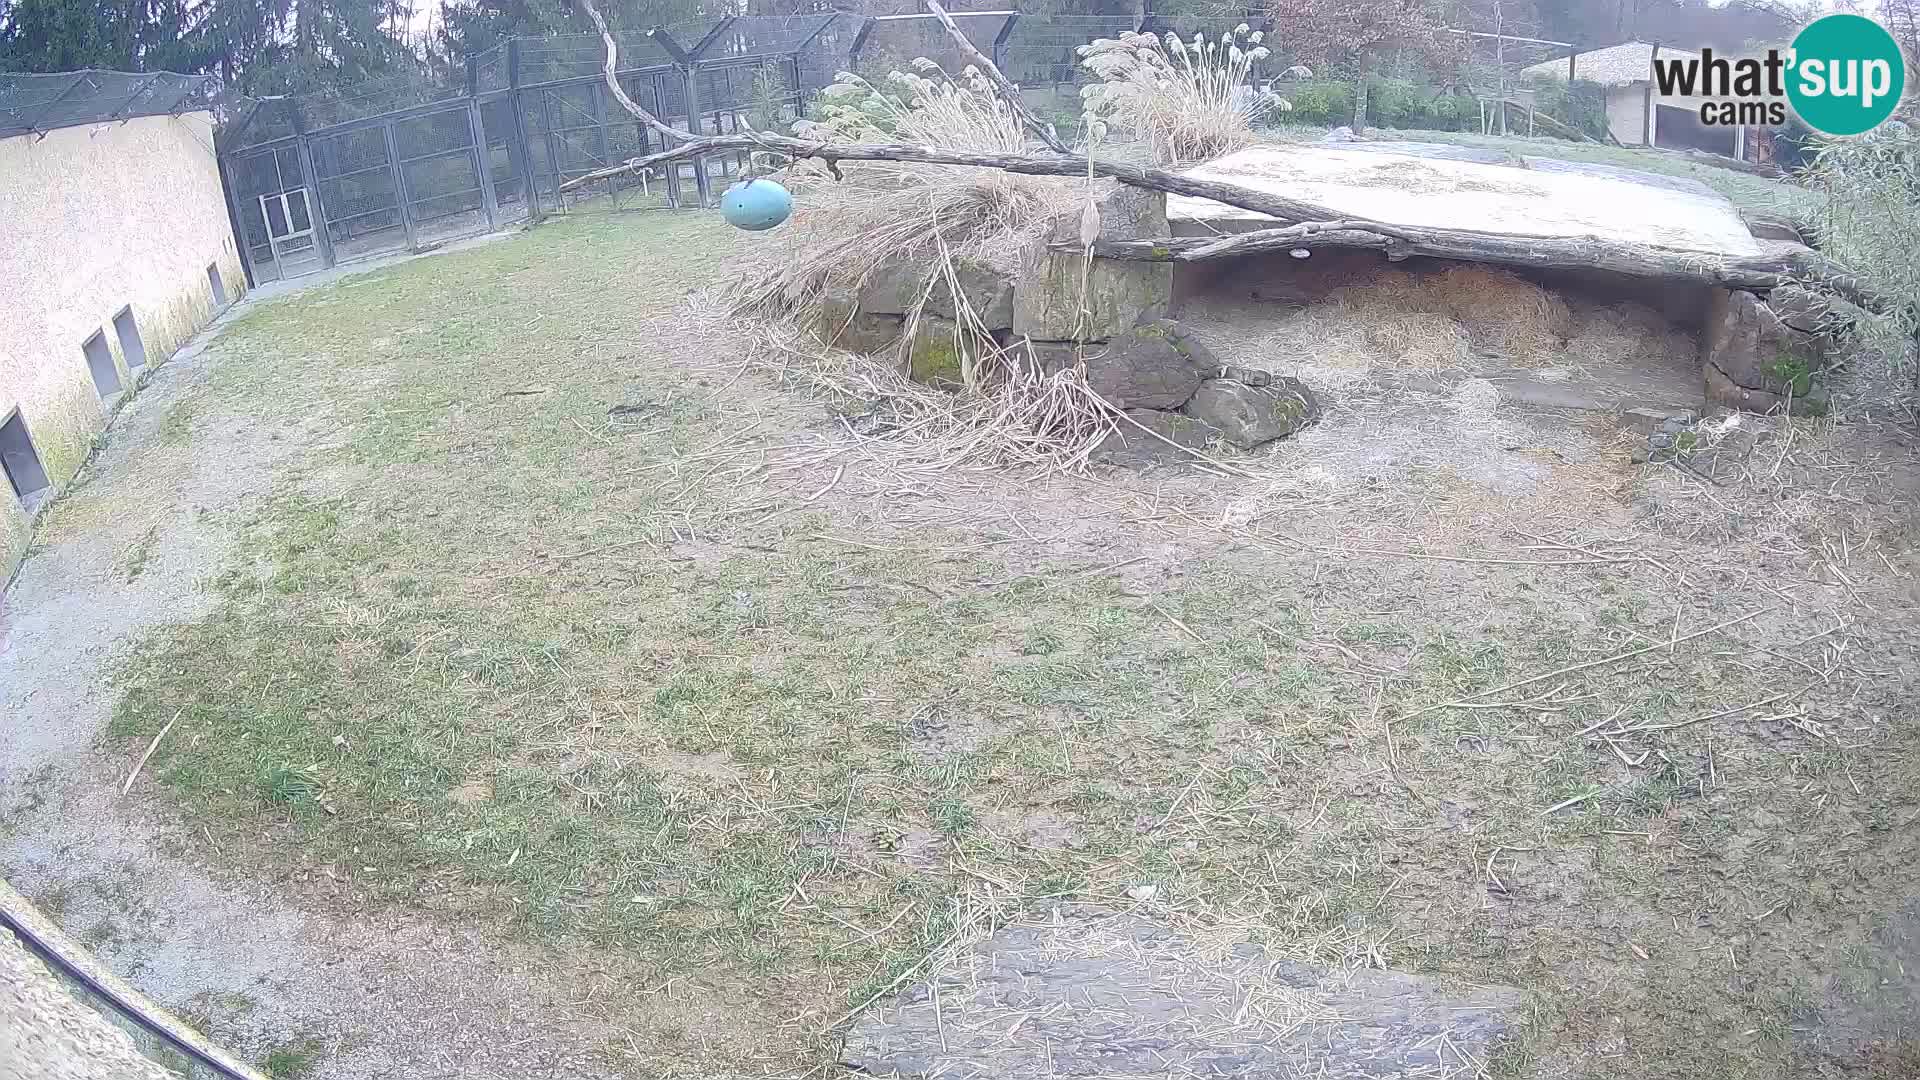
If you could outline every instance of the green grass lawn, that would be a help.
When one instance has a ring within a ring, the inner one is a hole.
[[[1868,932],[1850,905],[1882,824],[1908,799],[1905,739],[1863,719],[1905,699],[1907,676],[1869,681],[1836,667],[1803,699],[1834,737],[1747,715],[1646,731],[1614,747],[1587,734],[1607,722],[1669,724],[1762,699],[1810,664],[1827,670],[1828,614],[1684,572],[1710,543],[1666,550],[1667,567],[1526,553],[1508,566],[1474,560],[1527,545],[1511,532],[1436,540],[1461,561],[1340,554],[1281,536],[1408,536],[1422,515],[1368,503],[1303,508],[1287,528],[1209,533],[1231,491],[1197,490],[1194,527],[1171,517],[1097,520],[1107,484],[890,481],[880,445],[849,450],[821,410],[748,371],[745,335],[695,327],[676,313],[689,290],[723,273],[730,243],[706,214],[577,214],[504,242],[384,269],[257,308],[224,335],[190,419],[324,417],[328,437],[303,447],[214,580],[218,612],[144,641],[120,670],[116,736],[135,749],[180,716],[149,765],[215,858],[316,905],[290,871],[323,868],[363,906],[404,910],[540,941],[589,941],[641,986],[663,985],[739,1020],[734,1043],[702,1046],[655,1014],[633,1021],[643,1061],[609,1046],[608,1061],[641,1073],[806,1069],[827,1059],[831,1021],[895,982],[968,913],[1033,911],[1060,897],[1125,907],[1129,888],[1152,883],[1166,918],[1234,926],[1291,954],[1333,964],[1374,963],[1523,987],[1535,1002],[1528,1032],[1488,1067],[1494,1076],[1793,1076],[1792,1033],[1820,995],[1816,958]],[[1457,708],[1428,708],[1763,610],[1738,627],[1626,663],[1594,666]],[[1868,618],[1848,663],[1885,668]]]

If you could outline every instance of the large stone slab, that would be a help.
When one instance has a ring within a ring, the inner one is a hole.
[[[1664,175],[1623,167],[1590,162],[1580,162],[1530,155],[1520,158],[1525,168],[1541,172],[1574,174],[1615,180],[1709,198],[1717,197],[1712,188],[1693,178]]]
[[[1042,925],[1013,925],[852,1025],[842,1062],[873,1076],[979,1078],[1313,1077],[1328,1080],[1383,1080],[1390,1077],[1473,1075],[1490,1048],[1517,1021],[1524,995],[1509,987],[1461,988],[1394,971],[1341,971],[1287,961],[1256,945],[1207,946],[1145,918],[1068,907]]]
[[[1251,385],[1237,379],[1222,378],[1205,381],[1182,407],[1183,413],[1219,429],[1226,441],[1245,450],[1291,434],[1318,418],[1320,411],[1316,398],[1303,382],[1293,378],[1270,380],[1267,385]]]
[[[1005,330],[1013,325],[1013,276],[977,261],[961,259],[956,261],[954,279],[958,286],[958,299],[963,299],[981,324],[990,331]],[[926,311],[946,319],[958,319],[958,305],[953,287],[942,274],[934,281],[926,301]]]
[[[1758,295],[1742,290],[1717,290],[1710,302],[1700,341],[1705,398],[1709,403],[1756,412],[1770,412],[1790,404],[1794,414],[1820,413],[1826,410],[1826,397],[1814,380],[1824,363],[1821,338],[1785,323]]]
[[[1172,296],[1173,264],[1101,259],[1087,260],[1076,252],[1055,250],[1050,244],[1079,244],[1080,211],[1058,217],[1048,234],[1030,248],[1013,296],[1013,331],[1037,340],[1102,341],[1124,334],[1137,324],[1165,316]],[[1101,222],[1099,239],[1111,240],[1162,238],[1169,235],[1164,194],[1107,182],[1096,200]],[[1087,274],[1086,315],[1082,319],[1082,271]]]
[[[823,342],[852,352],[876,353],[894,344],[901,333],[903,322],[901,315],[868,313],[859,308],[857,295],[851,288],[837,287],[824,292],[819,303],[817,332]]]
[[[1139,469],[1155,465],[1189,462],[1199,459],[1221,434],[1219,430],[1204,422],[1180,413],[1153,409],[1126,409],[1126,421],[1119,424],[1088,456],[1091,463]]]
[[[1077,362],[1085,364],[1087,385],[1100,397],[1121,409],[1169,410],[1178,408],[1221,366],[1217,358],[1174,320],[1160,319],[1136,327],[1108,341],[1081,345],[1070,342],[1030,342],[1030,346],[1042,372],[1059,371]]]
[[[1321,145],[1253,146],[1188,171],[1191,176],[1233,183],[1393,224],[1576,238],[1592,236],[1619,242],[1642,243],[1729,256],[1755,256],[1763,251],[1732,203],[1711,191],[1674,189],[1588,169],[1557,171]],[[1231,232],[1272,226],[1273,218],[1203,199],[1171,195],[1166,210],[1176,235],[1190,235],[1200,228]]]

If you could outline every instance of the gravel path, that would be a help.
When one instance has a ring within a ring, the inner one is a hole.
[[[240,1056],[259,1061],[274,1048],[311,1047],[314,1077],[589,1077],[609,1074],[605,1050],[618,1029],[567,1003],[589,993],[579,973],[590,965],[414,915],[340,913],[261,885],[271,874],[236,876],[181,855],[171,818],[148,799],[152,780],[143,776],[126,797],[120,791],[135,755],[123,746],[101,747],[117,696],[111,681],[117,662],[147,631],[204,616],[213,603],[201,585],[222,563],[238,525],[328,427],[324,416],[311,416],[297,429],[262,430],[246,416],[222,415],[201,398],[219,355],[219,335],[236,310],[165,365],[119,417],[81,483],[45,516],[33,550],[0,603],[0,873],[112,969]]]

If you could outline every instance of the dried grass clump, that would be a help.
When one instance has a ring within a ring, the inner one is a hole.
[[[775,243],[759,248],[722,294],[735,315],[782,320],[813,309],[825,292],[836,286],[858,287],[891,258],[928,266],[927,286],[956,263],[970,260],[1007,270],[1031,238],[1075,200],[1072,183],[987,169],[891,162],[842,163],[840,180],[814,162],[795,164],[796,212]],[[1020,123],[980,73],[970,66],[956,82],[925,59],[916,61],[923,73],[892,72],[884,89],[846,72],[822,93],[822,118],[795,125],[800,136],[838,142],[900,142],[951,149],[1002,154],[1024,153],[1028,145]]]
[[[1577,317],[1564,349],[1567,358],[1574,366],[1588,368],[1630,366],[1643,367],[1656,365],[1681,367],[1690,363],[1698,356],[1698,345],[1694,337],[1648,307],[1633,302],[1582,311]]]
[[[792,323],[765,322],[760,365],[785,381],[837,399],[846,430],[855,436],[883,438],[902,451],[896,463],[938,471],[982,468],[1046,472],[1083,472],[1097,444],[1126,421],[1090,389],[1077,368],[1043,373],[1025,361],[1022,348],[995,353],[1001,368],[985,388],[954,393],[914,381],[888,360],[832,349]]]
[[[1254,122],[1271,112],[1291,110],[1291,103],[1251,86],[1249,77],[1252,66],[1269,55],[1261,34],[1243,23],[1214,40],[1196,32],[1190,42],[1169,31],[1163,39],[1153,34],[1126,32],[1116,39],[1098,39],[1078,49],[1082,66],[1102,80],[1081,90],[1088,111],[1116,128],[1134,131],[1158,163],[1176,164],[1206,161],[1252,143]]]
[[[1397,343],[1416,361],[1443,358],[1452,352],[1440,319],[1412,320],[1409,315],[1441,316],[1453,323],[1475,351],[1490,352],[1522,364],[1543,364],[1559,359],[1571,320],[1567,305],[1554,294],[1512,273],[1480,266],[1453,266],[1439,272],[1382,271],[1368,282],[1335,289],[1332,299],[1367,322],[1381,326],[1386,344],[1403,334],[1406,340]]]
[[[796,165],[797,211],[776,242],[760,249],[719,293],[726,314],[764,328],[763,363],[780,376],[853,407],[847,430],[906,445],[909,458],[934,467],[1083,469],[1094,446],[1122,420],[1086,386],[1081,371],[1038,372],[1024,346],[1003,347],[967,306],[957,278],[965,263],[1015,271],[1029,244],[1081,200],[1081,186],[1072,180],[1018,176],[997,170],[894,162],[841,163],[842,180],[813,165]],[[1021,124],[982,74],[970,66],[956,81],[925,59],[914,61],[919,73],[893,72],[882,87],[846,72],[822,95],[823,115],[795,127],[801,136],[841,142],[897,142],[998,154],[1024,154],[1028,145]],[[841,352],[818,340],[812,317],[829,289],[857,289],[889,262],[926,268],[905,318],[900,348],[913,339],[929,295],[943,279],[956,303],[955,350],[962,358],[965,387],[957,394],[908,379],[902,355],[870,357]]]

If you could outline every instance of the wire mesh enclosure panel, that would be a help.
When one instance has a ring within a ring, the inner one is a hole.
[[[553,83],[601,78],[605,59],[604,42],[597,34],[579,34],[540,38],[518,39],[518,85],[523,88]],[[615,35],[617,47],[617,71],[622,73],[671,65],[676,59],[653,35],[645,33],[623,33]],[[704,23],[696,26],[671,28],[668,32],[678,36],[684,32],[704,35],[714,24]]]
[[[526,166],[518,159],[520,146],[511,97],[498,96],[479,103],[482,130],[483,160],[494,195],[498,224],[524,220],[529,214],[525,184],[521,181]]]
[[[300,96],[299,111],[306,130],[316,130],[465,96],[465,85],[441,82],[422,74],[409,74],[369,80],[321,93]]]
[[[622,110],[602,81],[575,82],[538,87],[522,93],[523,123],[529,137],[529,154],[535,178],[535,197],[546,212],[564,212],[568,200],[559,189],[567,182],[625,161],[666,149],[665,139]],[[687,123],[684,75],[675,68],[658,68],[619,75],[622,89],[635,103],[668,124],[685,129]],[[616,196],[637,188],[642,199],[661,206],[674,204],[678,177],[662,175],[633,175],[611,178],[571,197]]]
[[[325,263],[315,222],[315,195],[297,143],[286,141],[226,157],[223,166],[244,253],[258,281],[279,280],[320,269]]]
[[[214,109],[220,81],[210,76],[84,70],[57,74],[0,74],[0,137],[42,132],[83,124]]]
[[[510,40],[447,70],[380,79],[318,95],[244,101],[219,134],[235,220],[245,236],[244,252],[257,280],[289,276],[338,262],[424,246],[568,209],[579,198],[610,197],[617,209],[709,204],[721,185],[751,166],[748,153],[733,152],[610,176],[563,193],[566,184],[670,148],[672,141],[626,112],[604,81],[605,45],[596,33]],[[802,114],[807,96],[844,67],[862,18],[825,11],[793,16],[733,16],[617,36],[617,82],[626,95],[669,126],[707,134],[786,128]]]
[[[970,62],[937,20],[929,15],[894,15],[871,18],[856,35],[849,59],[852,69],[873,79],[894,70],[911,71],[914,59],[929,58],[951,76],[958,77]],[[952,12],[954,23],[977,50],[991,57],[1003,35],[1018,20],[1017,12],[1004,10],[977,12]]]
[[[401,211],[402,199],[384,125],[370,125],[311,138],[310,145],[324,225],[337,263],[403,249],[409,244]]]
[[[1115,38],[1135,28],[1132,16],[1060,16],[1045,19],[1024,17],[1015,22],[995,61],[1009,79],[1022,86],[1031,88],[1083,83],[1091,78],[1080,65],[1079,48],[1096,39]]]
[[[394,122],[388,127],[396,149],[406,218],[413,224],[415,247],[488,231],[492,224],[488,210],[489,190],[475,139],[475,111],[465,102],[449,108],[413,116]]]

